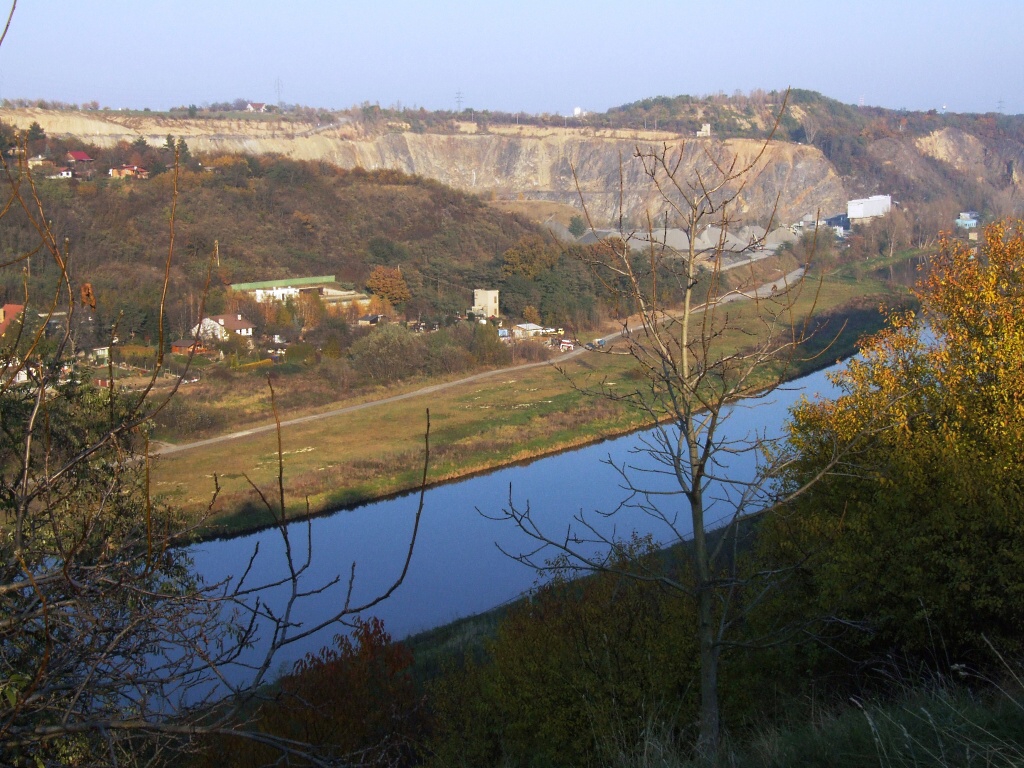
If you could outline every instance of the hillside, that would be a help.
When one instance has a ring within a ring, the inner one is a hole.
[[[171,269],[170,338],[181,338],[195,321],[209,268],[213,267],[206,314],[239,310],[225,303],[225,287],[231,283],[328,274],[362,289],[375,265],[399,266],[415,297],[406,308],[410,313],[435,316],[464,312],[480,280],[495,275],[497,257],[525,238],[542,239],[542,230],[520,217],[502,213],[474,198],[431,181],[391,171],[351,171],[274,157],[219,159],[214,172],[183,170],[178,181],[174,257]],[[165,172],[148,180],[112,180],[99,175],[93,181],[36,179],[36,187],[57,241],[70,243],[69,270],[74,283],[91,283],[97,300],[94,334],[99,342],[121,312],[119,335],[151,337],[169,241],[169,217],[175,174]],[[28,249],[34,231],[17,208],[7,219],[0,247],[9,257]],[[0,269],[0,300],[16,302],[23,293],[24,261]],[[57,276],[54,266],[39,258],[29,267],[31,295],[49,296]],[[97,163],[111,160],[95,149]],[[220,248],[213,259],[215,240]]]
[[[186,139],[193,153],[279,154],[293,159],[324,161],[341,168],[393,169],[435,180],[466,192],[508,199],[547,200],[580,205],[573,167],[596,225],[605,227],[617,216],[619,199],[619,158],[630,158],[639,144],[656,147],[665,142],[677,143],[678,135],[650,132],[597,131],[531,126],[492,128],[486,133],[421,133],[397,130],[369,131],[363,126],[348,123],[320,127],[302,122],[204,119],[195,120],[132,116],[123,118],[116,113],[52,112],[34,110],[0,111],[0,119],[24,130],[35,121],[51,136],[73,136],[89,144],[107,148],[142,137],[153,146],[162,145],[168,133]],[[782,221],[792,221],[811,211],[839,209],[847,199],[842,183],[816,148],[779,142],[772,145],[767,156],[769,171],[759,176],[744,197],[742,215],[754,222],[765,217],[778,197]],[[624,194],[627,217],[640,223],[647,208],[657,207],[657,195],[637,162],[625,163]],[[757,140],[739,139],[726,141],[727,152],[749,158],[761,148]],[[700,161],[711,142],[692,142],[686,147],[685,165],[692,166]]]
[[[686,143],[683,167],[692,170],[707,150],[723,142],[725,152],[748,157],[770,131],[781,104],[781,94],[756,92],[746,96],[659,97],[576,118],[508,115],[484,112],[454,114],[365,109],[342,113],[322,124],[292,116],[249,116],[233,113],[202,113],[195,118],[139,113],[0,109],[0,119],[22,129],[37,121],[50,136],[70,136],[106,148],[143,137],[150,145],[161,145],[168,134],[185,138],[194,152],[277,154],[295,159],[325,161],[341,168],[394,169],[432,179],[464,191],[504,200],[544,200],[580,207],[577,178],[596,225],[605,226],[618,214],[620,157],[626,158],[623,201],[627,219],[639,222],[657,200],[637,163],[629,161],[636,149]],[[793,221],[808,213],[842,211],[847,198],[888,192],[907,205],[945,202],[944,208],[975,208],[992,217],[1014,214],[1024,186],[1024,116],[916,113],[846,105],[813,92],[793,90],[767,155],[770,171],[760,176],[745,195],[740,215],[752,221],[764,218],[777,198],[781,221]],[[706,123],[711,127],[712,139],[694,139],[694,132]]]

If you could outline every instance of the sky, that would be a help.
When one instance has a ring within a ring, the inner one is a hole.
[[[586,0],[188,0],[18,0],[8,35],[0,48],[0,98],[46,99],[78,104],[98,101],[104,107],[163,110],[175,106],[242,99],[340,109],[365,103],[453,110],[458,106],[509,112],[571,114],[576,107],[596,112],[651,96],[800,88],[815,90],[840,101],[899,109],[1024,114],[1024,0],[992,0],[969,4],[947,0]]]

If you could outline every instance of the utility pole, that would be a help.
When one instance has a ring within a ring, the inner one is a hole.
[[[455,97],[456,101],[457,109],[457,113],[462,113],[463,93],[461,90],[457,90]]]

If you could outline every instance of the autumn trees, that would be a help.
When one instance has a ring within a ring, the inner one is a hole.
[[[262,706],[256,716],[260,732],[286,738],[294,742],[316,745],[319,759],[326,765],[413,765],[423,740],[428,720],[425,703],[412,676],[413,654],[403,644],[394,642],[379,619],[355,620],[353,633],[336,635],[332,645],[305,656],[277,682],[278,694]],[[197,765],[221,768],[273,764],[281,754],[270,745],[221,737],[210,740]]]
[[[856,658],[895,649],[942,664],[982,659],[994,648],[1014,656],[1022,651],[1020,628],[1024,623],[1024,518],[1024,388],[1024,235],[1018,222],[988,226],[979,251],[960,241],[945,239],[917,291],[921,312],[892,315],[888,329],[864,341],[860,355],[835,377],[844,394],[834,401],[805,402],[795,413],[790,438],[798,457],[784,477],[792,487],[821,472],[836,446],[861,433],[866,438],[786,513],[767,522],[764,545],[777,562],[800,563],[804,576],[788,594],[791,609],[817,620],[816,631]]]
[[[373,294],[386,301],[389,306],[396,307],[405,303],[412,297],[405,280],[402,275],[400,267],[391,268],[383,266],[377,266],[372,271],[366,282],[367,289]]]
[[[487,661],[468,663],[461,673],[447,672],[431,689],[431,705],[437,715],[429,765],[568,765],[577,766],[632,765],[625,755],[634,756],[640,745],[658,738],[648,729],[685,727],[695,712],[696,690],[688,684],[695,672],[697,651],[689,625],[693,618],[692,606],[678,600],[664,585],[640,581],[612,570],[590,578],[576,579],[577,572],[564,557],[555,564],[549,581],[509,609],[489,647]],[[648,538],[625,541],[610,561],[628,571],[640,562],[657,569],[661,556]]]

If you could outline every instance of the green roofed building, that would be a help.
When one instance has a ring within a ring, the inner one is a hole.
[[[369,296],[339,284],[334,275],[318,276],[232,284],[230,287],[233,291],[251,294],[257,302],[283,302],[291,298],[296,298],[303,293],[316,293],[325,304],[336,306],[346,306],[356,303],[362,304],[369,301]]]

